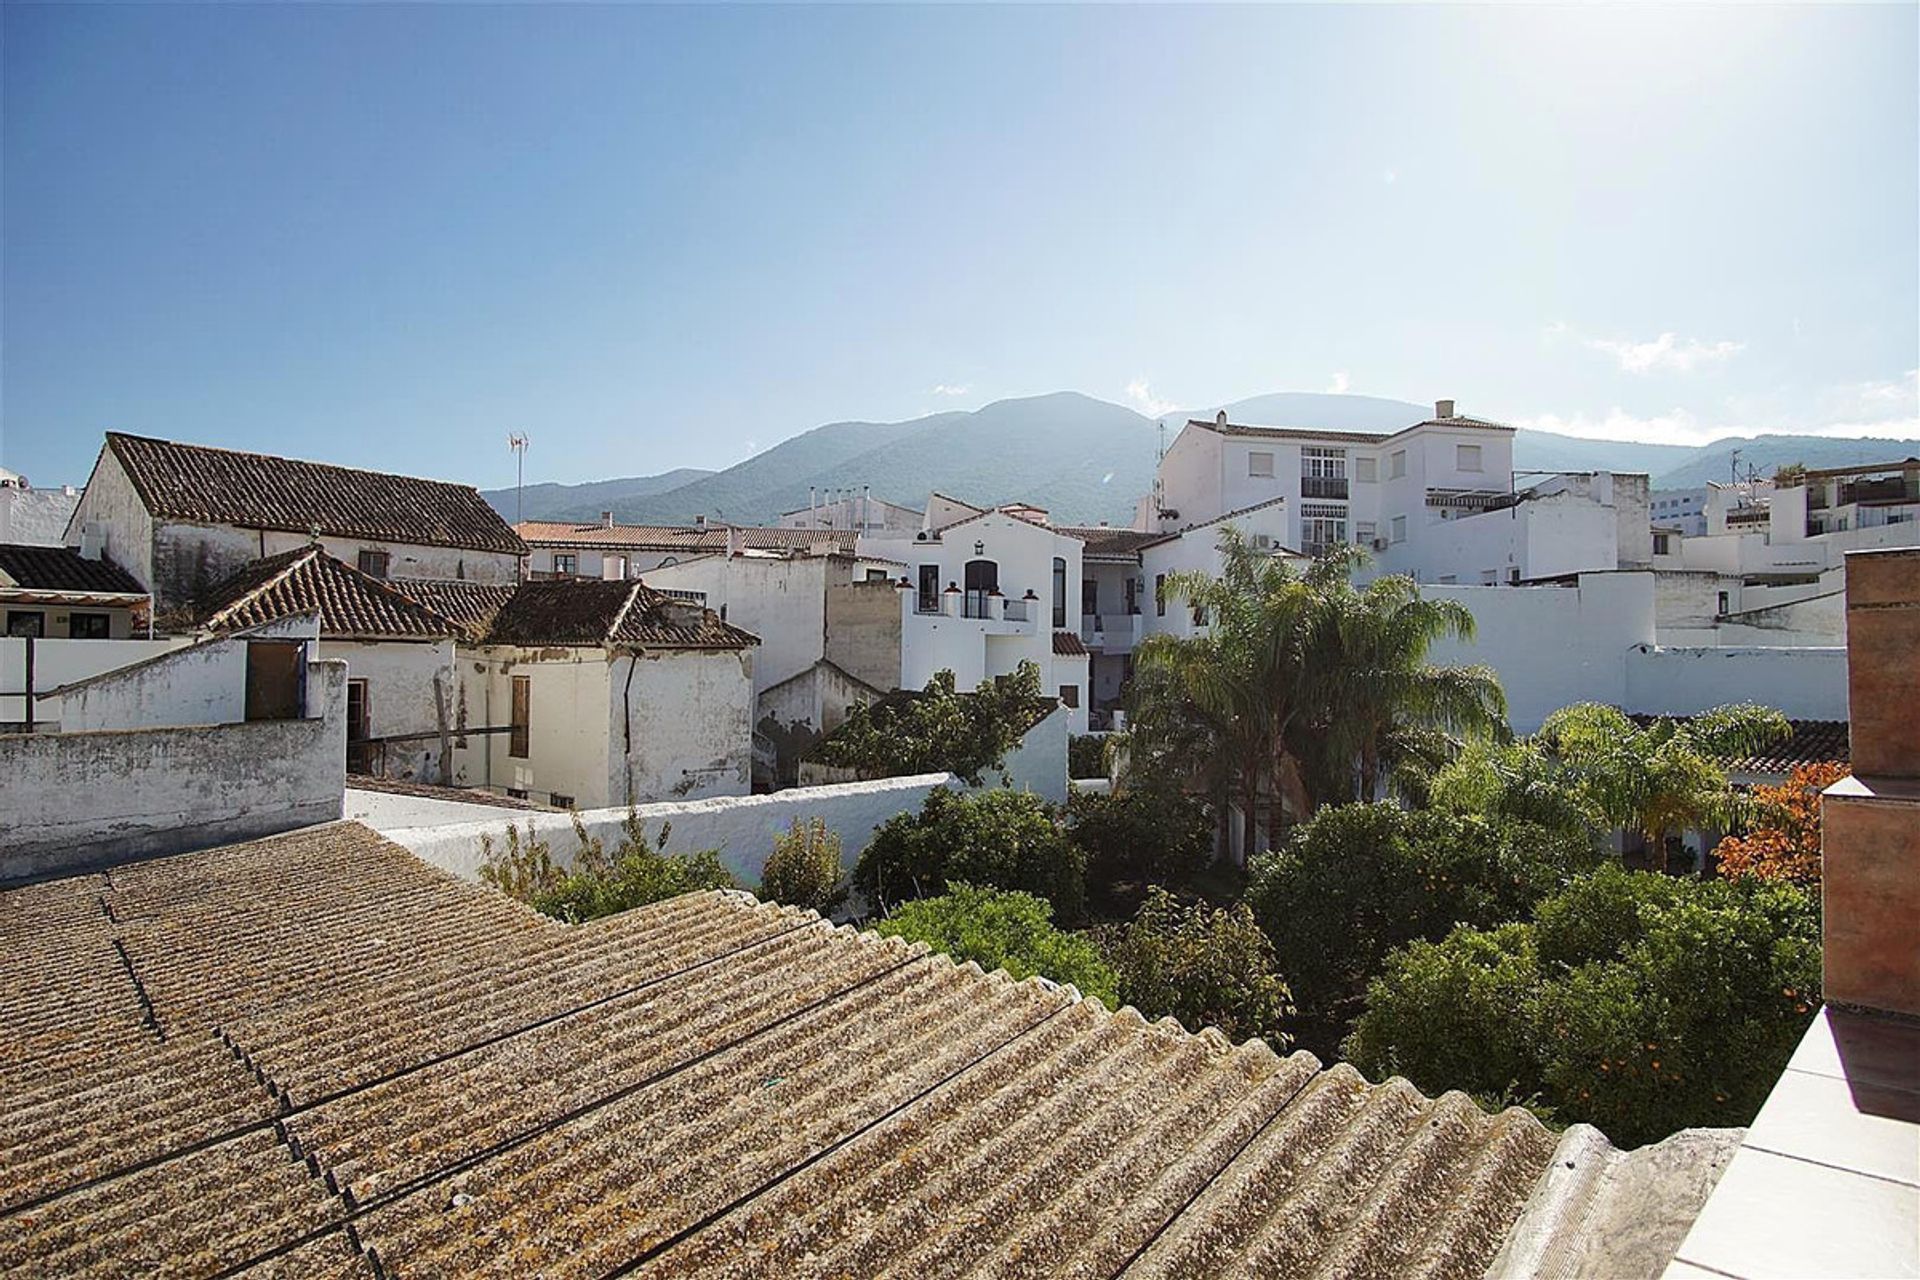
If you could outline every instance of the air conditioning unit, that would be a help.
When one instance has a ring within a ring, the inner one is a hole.
[[[1257,550],[1270,550],[1273,545],[1273,538],[1267,534],[1254,534],[1251,545]]]
[[[1389,545],[1388,539],[1381,537],[1375,537],[1372,541],[1372,549],[1376,551],[1385,551]]]

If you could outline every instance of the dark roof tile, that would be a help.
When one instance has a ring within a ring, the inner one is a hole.
[[[145,594],[144,590],[130,574],[106,557],[95,560],[86,558],[71,548],[16,544],[0,544],[0,580],[9,579],[13,585],[30,589],[103,593]]]
[[[598,581],[582,579],[555,579],[522,583],[506,606],[496,614],[485,643],[521,646],[638,646],[647,648],[737,650],[759,644],[756,636],[721,621],[713,611],[672,599],[638,581]]]
[[[466,581],[391,579],[388,584],[408,598],[457,624],[468,640],[477,641],[484,636],[498,614],[513,597],[517,584],[491,584]]]
[[[451,637],[459,633],[458,625],[383,582],[340,562],[316,545],[253,562],[213,588],[196,605],[198,626],[215,631],[245,630],[301,614],[318,613],[322,637],[359,639]]]

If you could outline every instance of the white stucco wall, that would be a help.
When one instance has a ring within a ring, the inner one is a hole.
[[[184,637],[155,640],[96,640],[40,639],[35,642],[35,691],[43,694],[65,684],[144,660],[189,643]],[[0,689],[15,691],[24,689],[26,641],[18,638],[0,637]],[[25,720],[22,698],[15,692],[0,696],[0,722],[13,723]],[[58,699],[41,699],[35,706],[36,719],[58,722],[60,715]]]
[[[244,720],[248,639],[299,640],[309,643],[309,658],[317,641],[318,615],[293,616],[243,634],[192,643],[182,639],[172,642],[150,661],[129,660],[99,677],[44,703],[64,731],[89,731],[232,723]]]
[[[754,657],[756,696],[814,665],[825,653],[825,595],[830,569],[845,577],[851,563],[819,557],[727,556],[723,554],[703,556],[645,572],[642,580],[653,588],[705,592],[705,606],[761,640]]]
[[[525,758],[512,757],[508,733],[470,736],[456,751],[454,785],[511,788],[534,793],[538,800],[553,792],[570,796],[578,807],[589,808],[609,804],[610,731],[607,657],[603,649],[582,647],[535,650],[488,648],[460,652],[455,671],[463,687],[455,718],[473,727],[508,726],[511,721],[511,679],[520,675],[529,679],[528,753]]]
[[[309,665],[309,706],[318,714],[308,719],[111,731],[0,736],[0,881],[72,872],[135,858],[184,851],[263,836],[341,817],[344,786],[345,669],[339,663]]]
[[[367,680],[368,737],[431,732],[439,728],[435,681],[437,677],[449,689],[449,724],[451,728],[451,694],[455,643],[450,639],[416,642],[322,640],[319,644],[320,657],[345,662],[350,680]],[[389,744],[385,750],[386,777],[439,783],[440,743],[436,740]]]
[[[988,774],[987,782],[999,783],[1003,774],[1006,785],[1016,790],[1030,791],[1052,804],[1065,804],[1068,793],[1068,741],[1070,733],[1085,733],[1084,710],[1078,719],[1079,727],[1075,729],[1075,719],[1066,708],[1057,707],[1026,734],[1018,746],[1007,755],[999,772]]]
[[[0,484],[0,543],[57,547],[64,546],[65,531],[79,500],[78,492],[67,487],[48,489],[25,489],[9,484]]]
[[[342,817],[362,822],[380,832],[411,828],[501,821],[530,812],[482,802],[471,802],[364,789],[347,786]]]
[[[961,785],[951,774],[929,775],[791,789],[767,795],[730,797],[640,805],[635,810],[650,838],[657,839],[662,822],[672,823],[667,852],[718,848],[726,865],[745,884],[756,887],[775,836],[786,831],[794,819],[821,818],[842,840],[843,865],[850,871],[878,824],[902,812],[917,812],[935,787]],[[524,832],[530,823],[537,837],[549,842],[555,859],[568,866],[577,847],[570,814],[512,814],[503,812],[483,821],[421,827],[384,829],[383,833],[429,862],[474,882],[484,861],[483,835],[500,847],[509,820]],[[583,812],[579,816],[590,835],[605,840],[610,851],[619,843],[628,810],[617,808]]]
[[[151,589],[153,581],[153,522],[127,474],[111,451],[103,447],[94,469],[67,524],[62,541],[67,546],[80,546],[82,528],[96,525],[104,536],[102,551],[135,578],[143,588]]]
[[[666,651],[616,659],[611,666],[603,721],[618,733],[624,721],[632,732],[609,743],[610,770],[605,795],[616,803],[747,795],[751,788],[751,740],[755,707],[753,675],[754,650],[720,652]]]
[[[1638,645],[1627,653],[1625,709],[1635,713],[1680,715],[1695,714],[1729,703],[1752,702],[1776,708],[1791,718],[1848,720],[1847,652],[1844,647],[1742,647],[1662,648]]]

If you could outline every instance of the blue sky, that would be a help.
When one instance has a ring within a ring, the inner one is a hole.
[[[1568,431],[1687,442],[1760,429],[1920,434],[1920,8],[768,8],[5,6],[3,463],[42,483],[83,481],[104,429],[114,428],[493,484],[511,482],[508,431],[531,433],[528,479],[575,480],[729,463],[825,420],[891,419],[1065,388],[1158,411],[1279,390],[1352,389]]]

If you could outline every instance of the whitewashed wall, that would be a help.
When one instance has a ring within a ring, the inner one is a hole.
[[[664,651],[615,660],[610,666],[603,720],[618,737],[608,744],[609,773],[605,795],[609,801],[745,796],[751,788],[751,741],[755,707],[752,675],[754,650],[720,652]]]
[[[346,662],[349,678],[367,680],[368,732],[370,737],[432,732],[440,727],[435,681],[440,678],[451,692],[454,644],[451,639],[418,642],[321,640],[319,656]],[[385,756],[386,776],[440,783],[440,742],[436,739],[388,745]]]
[[[318,615],[304,615],[285,619],[243,634],[191,643],[182,642],[151,659],[118,667],[49,702],[63,731],[89,731],[235,723],[245,719],[245,690],[248,638],[317,641]]]
[[[987,780],[997,783],[1004,774],[1008,786],[1018,790],[1029,790],[1051,804],[1065,804],[1068,793],[1068,741],[1070,733],[1084,732],[1084,709],[1077,719],[1065,707],[1057,707],[1026,734],[1018,746],[1008,754],[999,773],[990,774]],[[1076,719],[1082,723],[1075,729]]]
[[[185,851],[253,838],[340,818],[344,786],[345,670],[341,664],[321,662],[309,665],[309,699],[318,714],[308,719],[112,731],[0,736],[0,881],[72,872],[140,857]]]
[[[78,502],[79,493],[68,486],[50,489],[23,489],[13,485],[0,484],[0,543],[57,547],[64,546],[65,531]]]
[[[1727,703],[1754,702],[1778,709],[1791,718],[1848,720],[1847,653],[1845,647],[1741,647],[1659,648],[1638,645],[1627,653],[1625,709],[1635,713],[1680,715],[1695,714]]]
[[[150,589],[153,579],[153,522],[131,481],[110,450],[103,446],[95,467],[70,518],[62,540],[65,545],[80,546],[82,526],[96,524],[104,534],[103,552],[144,586]]]
[[[825,594],[830,571],[844,578],[851,570],[850,562],[817,557],[727,556],[723,554],[702,556],[645,572],[642,579],[653,588],[704,592],[707,607],[761,639],[754,656],[755,695],[762,693],[812,666],[825,655]]]
[[[718,848],[726,865],[745,885],[757,885],[775,836],[787,830],[794,819],[821,818],[842,839],[843,865],[850,870],[879,824],[901,812],[917,812],[934,787],[962,785],[950,774],[929,775],[793,789],[770,794],[639,805],[635,810],[650,838],[657,839],[662,822],[671,823],[668,853]],[[557,813],[518,814],[501,811],[497,817],[475,822],[382,830],[385,835],[431,863],[469,880],[477,880],[484,861],[483,835],[500,848],[509,820],[524,832],[530,823],[537,837],[550,843],[554,858],[567,866],[578,847],[570,815]],[[591,836],[605,840],[609,849],[619,844],[627,809],[588,810],[577,815]]]
[[[35,692],[46,693],[60,686],[153,657],[189,643],[184,637],[158,640],[94,640],[42,639],[35,642]],[[0,689],[14,691],[24,688],[26,641],[18,638],[0,637]],[[0,723],[25,721],[22,699],[17,693],[0,694]],[[40,700],[35,709],[36,719],[58,721],[60,712],[57,700]]]

